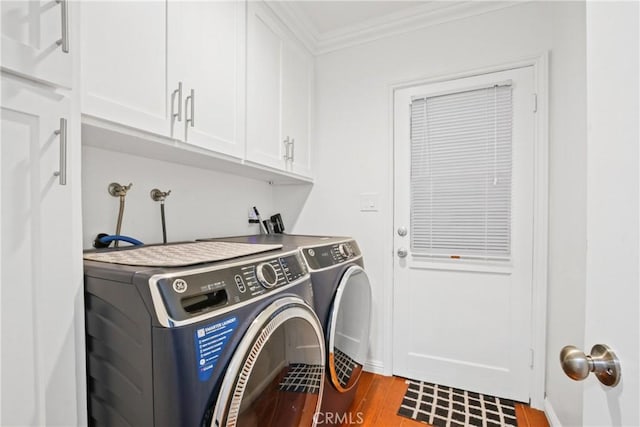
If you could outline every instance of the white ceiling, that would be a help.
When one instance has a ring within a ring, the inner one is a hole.
[[[488,12],[510,6],[526,0],[415,0],[411,1],[401,0],[344,0],[340,1],[326,0],[272,0],[267,3],[281,18],[311,52],[317,55],[391,35],[404,33],[429,26]]]
[[[293,3],[296,8],[307,17],[309,23],[313,25],[312,31],[320,35],[333,32],[340,32],[345,29],[360,25],[365,22],[385,18],[399,11],[423,5],[426,1],[332,1],[295,1],[287,3]]]

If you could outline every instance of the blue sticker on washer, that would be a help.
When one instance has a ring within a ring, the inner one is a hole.
[[[216,323],[198,328],[194,333],[194,339],[198,370],[198,374],[200,381],[207,381],[211,376],[214,368],[227,342],[231,336],[238,322],[237,317],[231,317]]]

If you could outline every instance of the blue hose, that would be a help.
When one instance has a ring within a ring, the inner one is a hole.
[[[116,241],[123,241],[129,243],[133,245],[143,245],[143,242],[131,237],[123,235],[108,235],[102,237],[98,239],[99,242],[108,246],[111,242]]]

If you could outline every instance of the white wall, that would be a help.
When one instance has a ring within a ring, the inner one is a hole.
[[[115,182],[126,185],[132,182],[133,186],[127,195],[121,234],[137,238],[145,243],[162,243],[162,232],[159,203],[150,199],[150,192],[153,188],[172,191],[165,204],[168,241],[191,240],[200,238],[259,233],[258,225],[248,223],[248,208],[256,205],[264,216],[273,214],[273,203],[272,186],[265,182],[243,177],[110,151],[84,145],[83,149],[82,190],[83,216],[83,246],[90,249],[96,235],[102,232],[114,235],[120,200],[107,193],[108,183]]]
[[[390,319],[384,317],[384,307],[391,305],[392,285],[392,165],[390,85],[399,82],[457,73],[511,62],[550,50],[550,192],[549,291],[547,377],[547,395],[563,425],[581,425],[582,401],[580,388],[562,375],[556,356],[568,337],[581,335],[584,328],[585,212],[585,142],[586,138],[585,85],[585,19],[584,4],[577,2],[530,2],[487,14],[464,19],[326,54],[316,59],[316,133],[314,159],[316,181],[292,231],[299,233],[352,235],[360,242],[373,287],[374,309],[372,331],[371,366],[390,373]],[[371,192],[380,194],[379,212],[360,212],[358,194]]]

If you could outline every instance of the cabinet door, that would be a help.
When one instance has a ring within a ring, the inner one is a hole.
[[[84,392],[76,385],[82,383],[83,373],[76,375],[83,365],[83,345],[76,350],[75,343],[81,333],[75,329],[74,314],[77,310],[77,302],[82,300],[82,281],[79,214],[71,207],[78,203],[79,183],[69,179],[64,187],[53,173],[59,170],[60,154],[60,136],[54,132],[59,129],[61,118],[69,118],[69,99],[51,90],[3,75],[0,154],[1,218],[1,337],[2,341],[1,380],[2,411],[0,425],[76,425],[78,421],[78,406],[84,404],[80,398]],[[69,134],[67,156],[80,162],[78,139]],[[75,165],[69,164],[68,171],[79,177]]]
[[[51,0],[43,1],[8,1],[2,0],[0,4],[1,13],[2,53],[2,68],[36,80],[67,88],[71,87],[72,69],[71,52],[76,48],[69,45],[69,53],[65,53],[57,42],[62,39],[62,33],[63,15],[68,27],[72,18],[70,7],[66,0],[60,3]]]
[[[187,142],[210,150],[240,158],[244,155],[245,51],[245,3],[236,1],[217,1],[213,2],[191,1],[169,2],[169,33],[170,37],[169,64],[171,86],[177,86],[179,80],[183,82],[183,105],[184,117],[180,130],[174,132],[174,136]],[[193,89],[193,98],[186,99],[191,95]]]
[[[289,157],[292,159],[287,162],[287,170],[305,176],[311,176],[311,156],[310,143],[312,108],[313,68],[313,60],[310,54],[305,51],[291,40],[284,44],[282,76],[282,127],[283,135],[293,140],[290,148]]]
[[[263,5],[250,1],[248,9],[247,74],[247,160],[253,162],[279,169],[285,169],[283,138],[281,132],[282,57],[283,45],[283,35],[272,14],[267,11]]]
[[[167,1],[88,1],[81,4],[82,46],[81,58],[82,74],[83,113],[160,135],[169,136],[171,132],[170,108],[171,92],[174,88],[168,85],[167,70]]]

